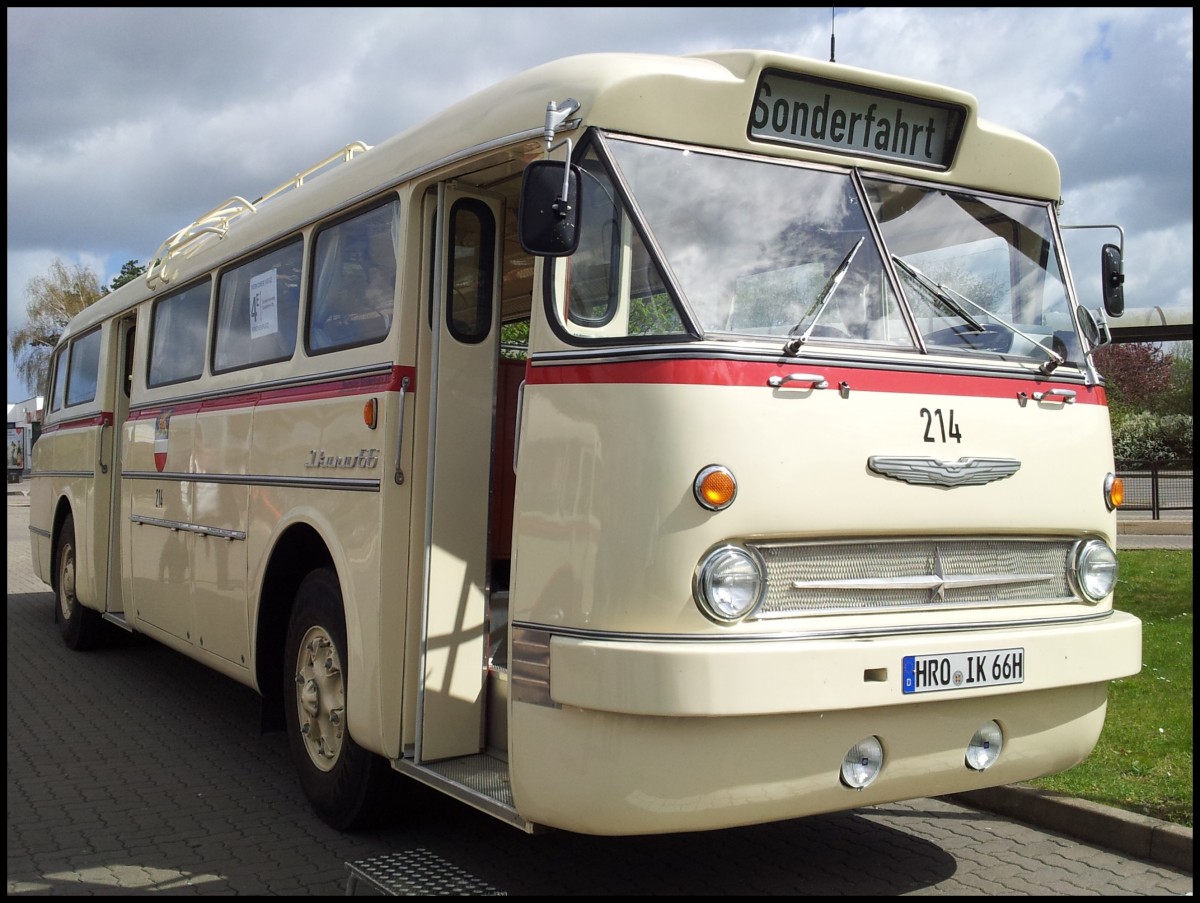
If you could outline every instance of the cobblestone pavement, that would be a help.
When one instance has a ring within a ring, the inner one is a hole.
[[[107,647],[75,654],[63,646],[53,621],[52,596],[30,569],[26,508],[8,509],[7,702],[8,896],[165,894],[260,895],[342,895],[347,887],[347,862],[396,853],[420,855],[427,869],[471,876],[471,886],[509,895],[1191,895],[1191,872],[1116,852],[948,799],[924,799],[768,825],[695,834],[610,839],[555,832],[530,836],[420,785],[411,783],[394,821],[370,833],[340,834],[312,815],[294,777],[283,735],[259,733],[257,697],[252,691],[150,640],[118,633]]]

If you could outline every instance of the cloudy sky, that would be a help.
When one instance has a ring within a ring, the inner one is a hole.
[[[165,238],[230,195],[257,196],[353,140],[376,144],[474,90],[549,59],[584,52],[631,51],[673,54],[752,47],[829,59],[832,8],[509,8],[267,9],[171,8],[8,8],[8,330],[23,322],[29,279],[45,273],[52,259],[86,265],[107,285],[129,259],[144,265]],[[1118,223],[1125,228],[1127,306],[1192,308],[1193,15],[1192,8],[836,8],[836,61],[949,85],[977,96],[982,117],[1026,133],[1057,155],[1063,175],[1062,223]],[[8,401],[26,399],[8,354]],[[1080,284],[1098,269],[1092,259],[1074,262]]]

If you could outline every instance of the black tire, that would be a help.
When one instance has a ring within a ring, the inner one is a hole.
[[[56,546],[53,586],[55,597],[55,618],[63,640],[68,647],[77,651],[92,649],[99,645],[103,635],[103,621],[100,613],[83,605],[76,595],[77,551],[73,516],[68,514],[60,529]]]
[[[290,752],[303,789],[315,812],[330,826],[347,832],[376,824],[388,796],[387,789],[394,778],[385,760],[355,743],[345,724],[345,705],[347,649],[342,593],[333,568],[321,568],[306,575],[297,592],[284,650],[283,697]]]

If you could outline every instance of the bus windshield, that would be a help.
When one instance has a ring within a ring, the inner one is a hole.
[[[1052,225],[1050,205],[884,178],[855,171],[799,165],[610,137],[604,142],[677,286],[694,323],[706,337],[752,337],[778,340],[789,353],[798,353],[808,341],[853,343],[1058,363],[1081,357]],[[602,241],[582,242],[585,246],[603,245],[613,265],[631,245],[626,230],[611,227]],[[583,214],[584,230],[613,222],[611,211],[594,217],[590,208]],[[606,206],[615,203],[613,193],[596,191]],[[595,172],[595,154],[584,160],[585,171]],[[623,283],[614,278],[605,282],[617,290]]]

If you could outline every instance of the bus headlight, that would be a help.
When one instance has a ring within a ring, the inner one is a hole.
[[[709,617],[722,622],[734,622],[744,617],[757,607],[765,591],[765,570],[759,558],[750,551],[740,546],[726,545],[710,551],[700,562],[695,575],[693,591],[701,610]]]
[[[857,742],[845,755],[841,768],[841,778],[844,784],[851,789],[862,790],[876,779],[882,768],[884,755],[882,745],[878,737],[868,736]]]
[[[1099,540],[1091,540],[1077,544],[1074,554],[1071,577],[1077,589],[1088,601],[1099,602],[1113,591],[1118,577],[1118,564],[1116,553],[1105,543]]]

